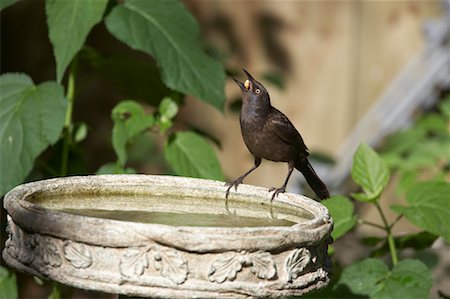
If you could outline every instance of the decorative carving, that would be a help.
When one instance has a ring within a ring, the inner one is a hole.
[[[12,219],[8,216],[8,223],[7,230],[9,237],[5,244],[9,254],[15,258],[22,263],[27,265],[31,263],[34,259],[34,253],[32,249],[35,246],[33,238],[28,238],[27,242],[25,238],[25,233],[14,223]]]
[[[51,267],[59,267],[61,264],[61,259],[58,248],[52,239],[40,235],[28,234],[22,230],[9,218],[7,230],[9,234],[9,238],[5,244],[9,254],[24,264],[29,265],[33,263],[38,267],[50,266]]]
[[[237,272],[241,271],[244,261],[241,257],[239,253],[234,252],[228,254],[219,256],[218,258],[213,261],[210,267],[208,274],[209,280],[213,282],[221,283],[227,280],[233,280],[236,278]]]
[[[162,250],[154,253],[154,265],[156,270],[160,271],[162,276],[168,278],[173,282],[177,284],[181,284],[185,282],[187,278],[188,272],[188,268],[187,263],[176,251]]]
[[[286,260],[285,266],[287,273],[287,280],[288,282],[292,282],[293,278],[295,280],[304,270],[311,260],[311,255],[309,250],[305,248],[299,248],[301,249],[296,249],[290,254]]]
[[[40,235],[36,235],[35,238],[36,246],[34,250],[35,252],[35,259],[34,261],[39,267],[44,266],[58,267],[61,266],[61,257],[57,246],[54,241],[47,237],[44,237]]]
[[[93,290],[143,297],[178,298],[186,296],[200,298],[259,297],[272,298],[298,296],[323,287],[329,283],[331,262],[326,254],[333,222],[324,206],[293,194],[281,194],[276,203],[280,207],[272,217],[283,219],[299,210],[306,210],[312,214],[303,220],[301,212],[291,220],[298,224],[288,227],[210,227],[184,226],[135,221],[137,219],[114,221],[103,215],[94,218],[75,213],[66,214],[65,209],[101,209],[112,201],[117,201],[117,206],[132,210],[141,209],[148,212],[192,213],[192,205],[180,199],[185,198],[205,202],[201,213],[216,215],[222,208],[223,184],[218,182],[166,176],[109,175],[103,176],[58,178],[19,186],[5,196],[4,204],[10,216],[8,220],[8,239],[2,257],[5,264],[20,271],[72,286]],[[266,205],[263,201],[257,210],[253,206],[266,196],[266,190],[244,185],[230,202],[230,211],[235,209],[239,214],[265,218],[275,205]],[[61,206],[67,196],[77,198],[76,205]],[[263,245],[254,240],[264,240]]]
[[[266,279],[270,279],[274,277],[276,273],[276,268],[274,262],[270,253],[266,252],[259,251],[252,254],[251,255],[251,265],[252,263],[251,272],[253,273],[259,278]]]
[[[181,284],[185,282],[187,278],[188,270],[187,262],[179,255],[177,251],[169,250],[160,250],[150,247],[145,247],[141,248],[128,248],[121,258],[119,266],[121,274],[126,277],[135,277],[143,275],[145,270],[149,267],[149,252],[153,251],[154,266],[156,270],[160,272],[161,276],[169,279],[176,284]]]
[[[276,274],[276,269],[275,264],[270,253],[261,251],[258,251],[254,253],[248,253],[243,251],[239,253],[235,252],[220,256],[211,263],[208,274],[209,280],[213,282],[222,283],[226,280],[234,280],[236,277],[238,272],[241,271],[243,266],[251,266],[251,272],[259,278],[266,279],[272,279]]]
[[[65,241],[63,249],[65,258],[76,268],[88,268],[92,263],[92,256],[91,251],[87,245],[75,242],[69,241]]]
[[[123,255],[120,260],[119,266],[120,272],[123,276],[130,277],[134,277],[141,276],[146,268],[148,268],[149,264],[147,254],[150,248],[146,247],[141,248],[128,248]]]

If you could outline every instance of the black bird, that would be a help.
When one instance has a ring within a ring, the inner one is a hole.
[[[258,82],[244,69],[243,70],[249,79],[243,83],[233,77],[233,79],[241,89],[243,103],[240,115],[240,123],[243,139],[247,147],[254,157],[254,166],[241,176],[234,181],[226,184],[229,186],[226,192],[226,199],[228,197],[230,189],[234,186],[236,191],[239,184],[241,184],[244,178],[257,168],[261,163],[262,158],[277,162],[287,162],[289,168],[287,176],[283,185],[279,188],[271,188],[268,192],[274,192],[271,199],[272,200],[280,193],[284,193],[289,179],[293,171],[294,167],[302,173],[310,186],[316,194],[318,198],[324,199],[329,197],[329,192],[326,186],[317,175],[309,162],[307,158],[309,154],[308,149],[299,133],[287,117],[281,112],[271,105],[269,94],[264,86]]]

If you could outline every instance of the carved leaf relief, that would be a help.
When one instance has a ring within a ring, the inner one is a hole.
[[[125,253],[121,257],[119,265],[120,272],[123,276],[130,277],[134,277],[139,276],[143,274],[145,269],[148,268],[149,264],[148,260],[147,253],[149,249],[145,247],[146,248],[141,248],[137,249],[135,248],[131,248],[127,249]]]
[[[35,262],[40,265],[45,266],[59,267],[61,264],[61,257],[58,248],[54,242],[54,241],[45,238],[41,236],[36,236],[35,240],[36,242],[35,253],[36,251]]]
[[[161,250],[154,253],[154,265],[156,270],[160,271],[161,275],[169,279],[176,284],[181,284],[185,282],[187,278],[188,272],[188,266],[186,261],[175,251],[171,251],[167,250],[165,251]]]
[[[287,273],[287,280],[288,282],[292,282],[292,280],[297,278],[304,270],[309,263],[311,259],[311,256],[309,250],[305,248],[300,248],[302,249],[295,249],[290,255],[287,259],[285,265]]]
[[[15,258],[19,261],[24,264],[31,264],[35,257],[32,249],[35,245],[34,239],[31,235],[29,238],[25,238],[25,233],[15,224],[10,216],[8,216],[8,223],[7,230],[9,237],[5,244],[9,254]]]
[[[65,258],[76,268],[85,268],[89,267],[92,263],[92,255],[90,250],[88,246],[78,243],[69,241],[65,243],[63,249]]]
[[[252,254],[251,255],[251,265],[252,263],[251,272],[253,273],[259,278],[266,279],[270,279],[274,277],[276,273],[276,269],[275,264],[270,253],[268,252],[259,251]]]
[[[211,265],[208,272],[209,280],[213,282],[221,283],[227,280],[234,280],[238,272],[242,270],[242,263],[244,262],[239,253],[231,253],[231,254],[223,255],[214,260]]]

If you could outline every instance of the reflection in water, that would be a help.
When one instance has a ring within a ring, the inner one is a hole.
[[[176,196],[164,194],[133,193],[105,192],[70,192],[66,189],[64,193],[48,191],[31,195],[26,199],[45,208],[77,215],[133,222],[161,224],[176,226],[217,227],[251,227],[288,226],[307,221],[314,217],[311,213],[303,209],[285,203],[271,202],[266,199],[236,200],[230,198],[226,204],[224,198],[210,197]]]
[[[282,219],[261,218],[240,216],[231,214],[208,214],[186,213],[155,212],[143,211],[115,211],[108,210],[62,209],[61,211],[78,215],[134,222],[161,224],[176,226],[193,226],[216,227],[252,227],[275,226],[291,226],[296,223]]]

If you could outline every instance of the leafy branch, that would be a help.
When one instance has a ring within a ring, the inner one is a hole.
[[[392,210],[397,212],[397,216],[390,224],[380,204],[381,196],[389,180],[389,170],[384,160],[367,145],[361,144],[355,152],[352,168],[352,179],[360,185],[362,192],[351,195],[355,200],[368,204],[374,205],[380,217],[382,224],[375,223],[357,217],[354,213],[353,206],[350,199],[342,196],[336,196],[324,201],[335,221],[335,227],[332,235],[334,239],[339,238],[354,227],[355,223],[371,226],[384,231],[386,235],[383,239],[373,238],[375,242],[370,244],[385,244],[391,258],[392,267],[391,271],[381,260],[371,258],[360,261],[344,269],[341,275],[332,288],[337,293],[342,286],[346,286],[353,294],[366,295],[372,298],[381,298],[388,294],[392,297],[405,296],[405,294],[395,294],[395,289],[408,289],[408,297],[415,298],[426,298],[432,284],[431,272],[420,260],[399,260],[399,248],[404,248],[405,244],[415,244],[412,246],[421,246],[426,238],[426,244],[436,239],[435,235],[443,237],[446,241],[450,241],[450,211],[446,207],[450,205],[450,183],[443,181],[433,181],[416,183],[408,191],[406,197],[409,206],[392,206]],[[429,233],[398,237],[394,237],[392,230],[401,218],[405,218]]]

